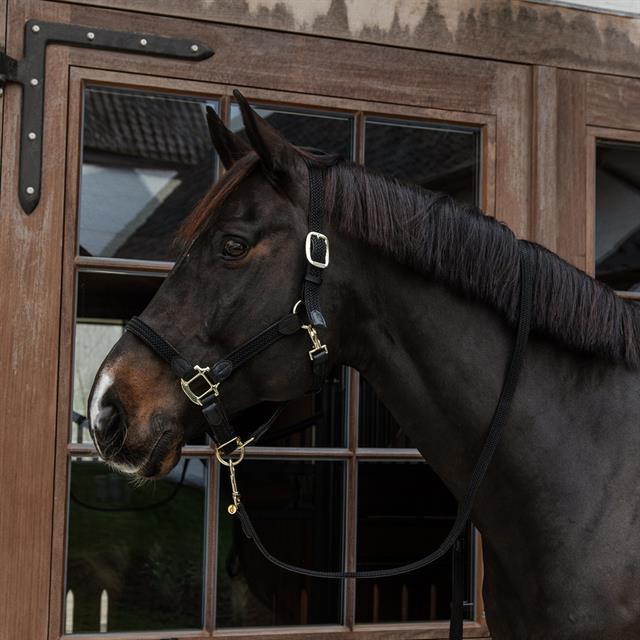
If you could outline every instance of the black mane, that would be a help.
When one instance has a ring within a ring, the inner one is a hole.
[[[448,196],[403,183],[351,164],[339,164],[326,171],[326,203],[330,218],[336,228],[381,250],[395,260],[450,286],[467,297],[488,303],[501,312],[512,325],[516,322],[519,291],[519,253],[521,246],[513,233],[507,226],[484,214],[479,209],[457,203]],[[525,242],[535,263],[535,281],[532,328],[576,350],[593,353],[615,362],[623,362],[632,367],[640,366],[640,315],[638,306],[617,296],[609,287],[595,280],[536,243]]]

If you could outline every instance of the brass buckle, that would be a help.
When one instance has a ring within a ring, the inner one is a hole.
[[[209,367],[202,368],[198,365],[194,365],[194,369],[198,371],[193,377],[187,380],[183,378],[180,379],[182,389],[189,399],[195,404],[202,406],[202,399],[211,393],[217,396],[219,395],[218,388],[220,383],[216,383],[214,384],[206,374],[210,371]],[[191,389],[191,384],[199,378],[202,378],[209,388],[200,394],[197,393]]]
[[[307,234],[305,242],[305,252],[307,260],[313,266],[323,269],[329,266],[329,241],[326,235],[312,231]],[[315,261],[311,255],[311,242],[313,238],[316,238],[323,241],[325,245],[325,255],[324,262]]]
[[[321,343],[317,332],[315,328],[311,325],[302,325],[302,328],[306,330],[312,342],[313,347],[308,353],[310,360],[313,361],[318,354],[323,353],[328,353],[328,349],[326,345]]]
[[[235,472],[235,467],[243,461],[245,454],[245,447],[253,441],[253,437],[243,443],[240,438],[236,437],[215,448],[215,454],[218,461],[223,465],[229,468],[233,504],[228,505],[227,510],[230,515],[234,515],[237,511],[240,504],[240,494],[238,490]],[[225,458],[220,451],[235,440],[236,448]],[[238,452],[237,457],[232,457]]]

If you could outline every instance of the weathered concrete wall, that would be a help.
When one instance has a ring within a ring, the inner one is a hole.
[[[640,76],[640,18],[544,4],[523,0],[180,0],[68,0],[80,4],[116,8],[320,35],[497,59],[627,75]]]

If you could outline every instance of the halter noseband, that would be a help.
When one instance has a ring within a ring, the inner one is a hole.
[[[207,431],[214,441],[217,455],[220,460],[238,450],[243,456],[245,446],[261,437],[273,424],[283,409],[283,403],[278,406],[268,420],[261,425],[243,442],[230,422],[221,399],[220,386],[237,369],[282,338],[295,334],[302,329],[308,333],[312,346],[308,353],[311,363],[313,375],[313,390],[318,390],[326,377],[328,366],[328,349],[318,336],[318,327],[326,328],[326,321],[320,309],[320,287],[322,283],[323,271],[329,264],[329,239],[322,233],[323,211],[323,170],[308,163],[309,179],[308,232],[305,242],[305,251],[307,266],[302,287],[302,296],[291,311],[212,365],[206,366],[191,363],[185,358],[168,342],[140,318],[134,317],[127,323],[126,330],[137,337],[170,366],[172,370],[180,379],[181,388],[190,401],[201,407],[207,426]],[[302,306],[309,321],[305,323],[301,317]]]

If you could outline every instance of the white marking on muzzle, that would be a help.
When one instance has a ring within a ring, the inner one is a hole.
[[[99,413],[103,405],[102,400],[106,392],[113,382],[113,376],[104,370],[99,373],[99,378],[94,388],[89,409],[89,413],[91,424],[96,424]]]
[[[113,376],[104,370],[99,373],[99,377],[94,387],[89,408],[89,416],[92,430],[97,423],[98,416],[103,404],[102,400],[106,392],[113,382]],[[101,450],[97,440],[97,436],[94,436],[93,439],[98,453],[101,458],[105,460],[104,454]]]

